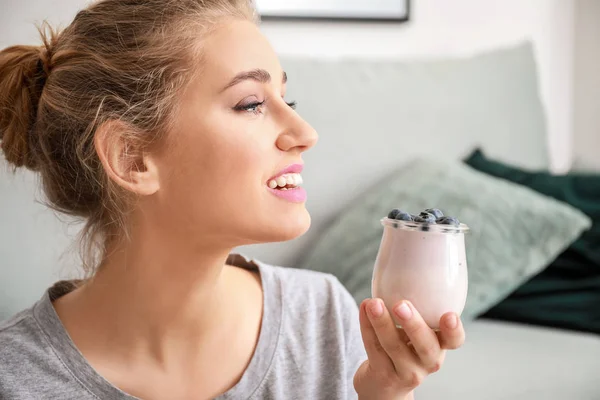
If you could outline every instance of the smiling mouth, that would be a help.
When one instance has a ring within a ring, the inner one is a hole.
[[[274,178],[273,178],[267,182],[268,188],[275,190],[290,190],[298,188],[303,182],[302,176],[298,173],[287,173]]]

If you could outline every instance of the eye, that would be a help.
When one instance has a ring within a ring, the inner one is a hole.
[[[260,113],[261,111],[260,109],[264,102],[252,101],[254,102],[246,103],[241,103],[235,106],[234,110],[238,111],[256,113]]]
[[[295,101],[291,101],[293,102],[287,102],[287,104],[291,109],[295,110],[297,107],[297,102]]]

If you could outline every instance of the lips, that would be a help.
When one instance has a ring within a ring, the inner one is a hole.
[[[267,182],[277,178],[285,174],[289,174],[294,173],[300,174],[303,170],[304,167],[303,164],[293,164],[288,166],[283,169],[277,174],[270,178]]]
[[[306,192],[303,188],[299,186],[302,182],[302,178],[300,175],[303,169],[303,164],[292,164],[282,170],[267,181],[267,186],[269,191],[276,196],[284,200],[295,203],[300,203],[305,202],[307,197]]]
[[[304,182],[300,173],[303,169],[303,164],[292,164],[283,169],[277,174],[272,177],[267,181],[267,185],[270,189],[285,190],[293,189],[298,187]]]
[[[307,198],[307,194],[304,188],[300,187],[286,190],[282,190],[267,188],[271,193],[279,198],[287,201],[293,203],[304,203]]]

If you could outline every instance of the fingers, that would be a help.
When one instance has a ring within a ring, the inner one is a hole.
[[[418,312],[409,301],[403,301],[396,305],[393,310],[407,336],[410,340],[413,347],[420,360],[420,364],[430,373],[436,372],[440,369],[445,354],[441,347],[437,336],[433,330],[429,327]]]
[[[360,326],[362,338],[369,361],[370,365],[375,369],[381,371],[394,371],[394,366],[391,360],[382,346],[372,325],[368,313],[367,308],[370,306],[377,306],[372,304],[372,300],[367,299],[361,303],[359,312]]]
[[[459,317],[454,313],[445,313],[440,320],[440,332],[438,333],[440,345],[442,349],[452,350],[460,347],[464,343],[465,337],[465,331]]]
[[[393,310],[395,316],[403,329],[397,329],[394,321],[381,299],[369,299],[362,303],[360,309],[360,323],[362,336],[368,356],[370,365],[377,371],[385,375],[395,372],[400,381],[411,387],[416,386],[425,375],[439,371],[445,357],[445,350],[458,348],[464,343],[465,334],[461,321],[455,313],[446,313],[440,321],[440,331],[436,334],[425,322],[422,317],[409,301],[404,301],[396,305]],[[406,344],[410,340],[413,350]]]
[[[396,371],[400,373],[409,368],[411,364],[417,364],[417,359],[415,355],[412,351],[402,339],[390,314],[381,299],[371,299],[366,306],[367,314],[373,329],[381,346],[393,364]]]

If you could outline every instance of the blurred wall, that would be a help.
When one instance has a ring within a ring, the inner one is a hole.
[[[321,56],[398,57],[439,57],[447,55],[465,55],[530,39],[534,43],[538,58],[542,96],[547,111],[548,127],[548,142],[554,171],[561,172],[567,171],[571,164],[573,133],[573,53],[575,0],[411,0],[411,21],[405,25],[309,22],[295,23],[266,21],[262,28],[280,54]],[[586,0],[591,3],[600,4],[599,0]]]
[[[600,171],[600,0],[577,0],[576,7],[576,33],[574,65],[574,125],[575,167],[579,169]]]

